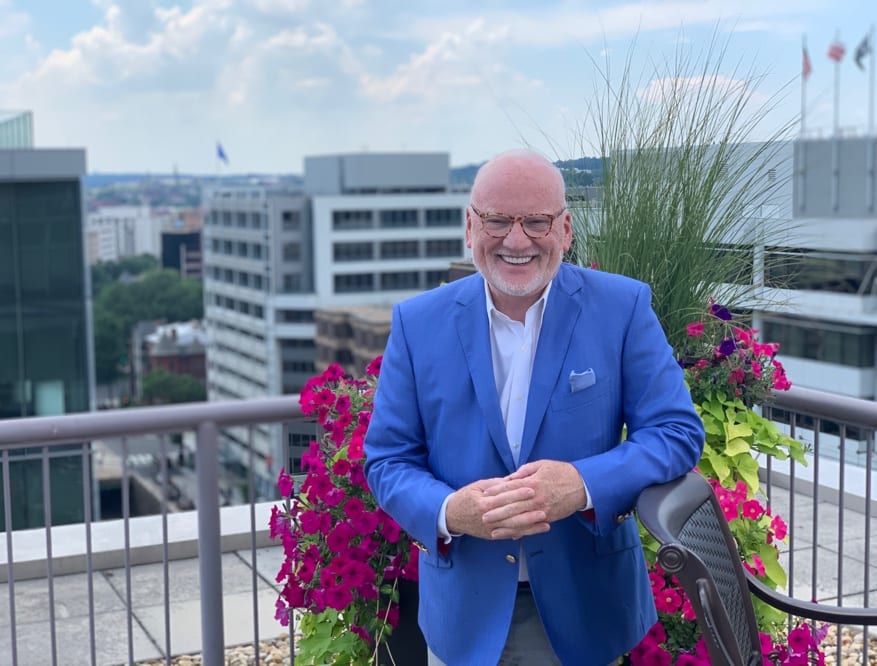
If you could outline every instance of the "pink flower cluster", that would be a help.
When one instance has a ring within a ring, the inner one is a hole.
[[[739,398],[748,407],[759,404],[769,397],[772,390],[788,390],[791,386],[782,364],[775,358],[779,348],[779,343],[760,343],[756,336],[758,330],[745,328],[735,324],[729,309],[711,302],[706,315],[701,320],[690,323],[686,326],[687,341],[677,360],[685,371],[694,402],[699,404],[711,393],[725,396],[729,399]]]
[[[649,565],[649,578],[659,620],[630,654],[630,663],[634,665],[710,665],[706,644],[697,625],[695,613],[691,602],[675,577],[663,570],[656,561]],[[776,543],[786,538],[788,526],[779,515],[775,516],[756,499],[749,496],[749,490],[745,482],[739,480],[733,489],[724,488],[717,480],[709,479],[724,514],[743,554],[747,552],[743,564],[749,571],[763,579],[766,575],[764,562],[755,551],[755,544],[767,544],[776,549]],[[764,664],[793,666],[824,663],[824,655],[819,648],[820,641],[824,640],[827,624],[813,633],[809,625],[803,624],[791,631],[785,640],[774,640],[769,633],[760,632]]]
[[[270,521],[270,537],[282,541],[285,557],[275,580],[284,584],[276,603],[276,617],[284,627],[289,623],[291,609],[298,608],[317,614],[330,608],[343,613],[349,630],[367,642],[398,622],[398,606],[390,584],[399,577],[417,580],[417,550],[395,521],[378,506],[370,492],[364,472],[363,442],[371,413],[375,379],[380,367],[380,357],[369,365],[366,380],[346,378],[339,365],[332,365],[325,372],[309,381],[301,392],[300,401],[303,413],[315,416],[324,433],[320,440],[311,442],[307,453],[302,456],[302,467],[306,476],[296,496],[292,478],[283,470],[280,474],[277,487],[285,503],[273,506]]]

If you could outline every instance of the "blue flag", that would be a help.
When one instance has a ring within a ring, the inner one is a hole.
[[[216,147],[216,151],[217,159],[221,160],[223,163],[228,164],[229,162],[228,158],[221,144],[222,143],[217,142]]]

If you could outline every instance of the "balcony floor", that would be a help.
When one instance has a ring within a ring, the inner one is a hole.
[[[125,569],[118,568],[93,573],[96,649],[96,665],[105,666],[129,663]],[[135,662],[163,659],[165,652],[163,573],[161,563],[135,566],[131,568],[133,658]],[[89,623],[86,573],[54,577],[54,591],[58,663],[67,666],[91,665],[88,635]],[[51,652],[47,578],[15,582],[15,617],[19,666],[43,666],[51,662]],[[168,572],[170,587],[170,654],[177,655],[201,652],[198,559],[194,558],[170,561]],[[225,645],[231,646],[254,641],[253,570],[249,549],[223,554],[223,616]],[[838,568],[838,506],[820,501],[818,509],[820,530],[816,550],[817,579],[816,598],[836,603]],[[846,508],[843,517],[843,605],[862,605],[864,597],[864,514]],[[286,632],[274,618],[274,605],[279,588],[273,581],[283,559],[279,545],[256,549],[256,585],[258,592],[259,640],[270,640]],[[794,597],[811,599],[812,498],[800,494],[795,501]],[[0,663],[11,663],[9,585],[0,583]],[[871,554],[868,605],[877,605],[877,563]],[[775,512],[787,517],[789,504],[780,492],[773,502]],[[871,539],[877,538],[877,515],[870,518]],[[788,568],[788,547],[781,558]]]
[[[103,666],[129,663],[125,569],[112,569],[93,573],[95,625],[96,663]],[[164,658],[165,651],[163,572],[161,563],[136,566],[131,568],[133,660],[137,662]],[[67,666],[90,666],[88,593],[86,573],[54,577],[54,594],[58,663]],[[47,578],[15,582],[15,618],[19,666],[43,666],[51,662],[51,652]],[[201,651],[201,633],[197,558],[170,561],[168,569],[170,588],[170,651],[172,655],[197,653]],[[251,643],[254,639],[253,586],[251,552],[247,550],[223,554],[223,620],[225,645]],[[259,630],[259,640],[272,639],[286,632],[273,617],[278,588],[273,580],[283,558],[279,546],[256,550]],[[3,583],[0,587],[0,656],[0,663],[11,663],[9,586]]]

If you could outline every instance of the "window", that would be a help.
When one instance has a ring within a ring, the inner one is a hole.
[[[223,226],[232,226],[232,215],[230,211],[222,211],[221,215],[222,217],[222,222]]]
[[[284,372],[293,372],[310,373],[314,372],[314,363],[311,361],[283,361],[282,366]]]
[[[419,289],[419,271],[406,271],[404,272],[381,273],[381,290],[396,290]]]
[[[841,365],[864,368],[873,367],[875,362],[875,344],[877,344],[877,329],[784,317],[770,317],[765,319],[760,337],[764,341],[780,343],[781,354],[785,355]]]
[[[247,257],[249,253],[249,244],[241,241],[237,243],[237,256],[242,257]]]
[[[416,209],[401,209],[399,210],[384,210],[380,211],[380,226],[384,228],[418,227],[418,215]]]
[[[283,291],[286,293],[297,293],[301,291],[301,276],[298,274],[283,274]]]
[[[277,318],[280,323],[311,323],[314,321],[313,310],[279,310],[277,313]]]
[[[380,255],[382,259],[399,258],[417,258],[419,255],[419,242],[416,240],[408,241],[388,241],[380,243]]]
[[[282,228],[286,231],[292,231],[300,229],[300,215],[299,211],[282,211]]]
[[[334,289],[335,293],[365,292],[374,290],[374,275],[370,273],[356,273],[354,274],[343,274],[334,276]]]
[[[363,261],[372,260],[374,255],[373,246],[372,242],[343,242],[333,244],[333,258],[335,262],[354,261]]]
[[[265,216],[258,212],[254,212],[250,214],[250,224],[251,228],[262,228],[266,225],[264,224]]]
[[[437,239],[426,241],[426,257],[461,257],[463,254],[463,246],[462,239]]]
[[[247,227],[247,213],[243,212],[238,212],[236,215],[236,227]]]
[[[263,249],[262,245],[258,244],[252,244],[252,257],[256,259],[261,259],[263,256]]]
[[[767,251],[765,261],[765,281],[768,286],[779,288],[821,291],[855,294],[868,293],[871,289],[877,268],[877,255],[861,253],[824,252],[787,248],[772,248]]]
[[[448,281],[448,270],[431,270],[425,272],[425,285],[427,289],[433,288],[442,284]]]
[[[368,210],[350,210],[346,211],[333,211],[333,229],[338,230],[347,230],[373,228],[373,222],[372,211]]]
[[[462,210],[458,208],[446,208],[444,209],[427,209],[425,212],[425,218],[426,226],[430,227],[443,226],[460,226],[462,223]]]
[[[297,242],[289,242],[283,244],[283,261],[299,261],[301,257],[301,244]]]

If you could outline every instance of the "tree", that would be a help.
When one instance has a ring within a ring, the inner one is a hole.
[[[119,279],[121,275],[126,273],[131,276],[136,276],[159,267],[158,259],[152,255],[143,254],[121,258],[116,262],[110,262],[99,261],[91,267],[92,287],[92,294],[95,296],[99,295],[103,288]]]
[[[142,381],[142,394],[144,403],[153,404],[170,404],[190,402],[197,402],[206,400],[206,390],[202,383],[190,375],[172,373],[162,369],[157,369],[144,374]]]
[[[143,320],[186,321],[203,318],[202,286],[198,280],[182,279],[175,270],[155,269],[143,273],[137,281],[126,283],[115,281],[104,285],[94,301],[93,312],[97,382],[109,383],[120,377],[120,361],[128,355],[132,327],[138,322]]]

